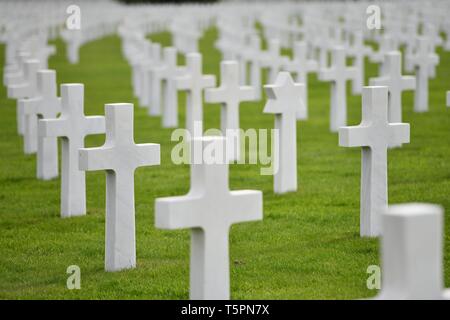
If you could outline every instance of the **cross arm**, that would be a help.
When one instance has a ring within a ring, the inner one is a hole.
[[[211,103],[222,103],[226,101],[229,94],[228,90],[224,88],[220,87],[216,88],[209,88],[205,90],[205,94],[204,97],[206,102]]]
[[[191,81],[192,77],[188,74],[186,75],[180,76],[175,78],[175,84],[177,89],[180,90],[186,90],[190,88],[191,86]]]
[[[367,127],[361,125],[357,126],[348,126],[339,128],[339,146],[348,147],[356,147],[367,146],[367,140],[366,133]]]
[[[38,132],[39,136],[44,137],[62,137],[66,135],[66,128],[68,124],[66,119],[60,118],[56,118],[58,119],[42,119],[38,121]]]
[[[21,113],[25,115],[29,115],[36,114],[38,110],[37,109],[39,104],[42,99],[40,98],[33,98],[31,99],[21,99],[19,102],[18,106]]]
[[[139,144],[135,146],[136,150],[135,157],[136,162],[135,163],[136,167],[156,165],[160,165],[160,145],[158,144],[152,143],[148,143],[146,144]]]
[[[215,75],[204,75],[202,78],[202,86],[205,88],[210,88],[215,86],[216,84],[216,79]]]
[[[389,123],[389,141],[395,144],[409,143],[410,141],[410,125],[406,123]]]
[[[86,171],[109,170],[113,170],[113,163],[107,159],[113,159],[114,162],[115,156],[114,151],[112,147],[108,147],[102,146],[103,147],[89,148],[79,148],[79,170]]]
[[[306,71],[308,72],[313,71],[317,71],[319,67],[319,65],[317,61],[315,60],[307,60],[306,67]]]
[[[239,100],[242,101],[251,101],[255,100],[255,88],[251,86],[241,86],[239,92]]]
[[[28,93],[27,92],[29,89],[29,85],[27,84],[18,84],[16,85],[12,85],[8,87],[8,98],[12,98],[17,99],[24,98],[26,97]]]
[[[369,85],[372,86],[389,86],[389,78],[387,77],[378,77],[374,78],[371,78],[369,81]]]
[[[401,86],[402,90],[412,90],[416,89],[416,77],[414,76],[404,76],[402,77]]]
[[[85,133],[86,135],[93,134],[98,134],[105,133],[105,117],[103,116],[89,116],[87,117],[86,118]]]
[[[230,191],[230,198],[231,196],[230,203],[234,204],[232,207],[232,211],[229,215],[230,225],[236,223],[262,220],[263,216],[263,197],[261,191],[251,190],[241,190],[237,191]]]
[[[201,217],[199,213],[199,207],[201,199],[194,198],[188,194],[184,196],[170,197],[156,199],[155,204],[155,227],[162,229],[171,229],[194,228],[201,227]]]
[[[327,68],[319,71],[318,77],[320,81],[333,81],[336,75],[336,72],[334,68]]]

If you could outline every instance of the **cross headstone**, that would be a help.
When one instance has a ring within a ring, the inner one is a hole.
[[[79,169],[85,171],[106,170],[106,244],[105,271],[118,271],[123,269],[134,268],[136,264],[135,229],[134,177],[134,172],[138,167],[156,165],[160,164],[160,145],[151,143],[145,144],[135,144],[133,134],[133,105],[127,103],[105,104],[106,134],[106,141],[102,147],[90,148],[80,148],[79,153]]]
[[[268,69],[268,76],[267,78],[269,83],[274,83],[276,79],[278,73],[283,66],[287,64],[289,60],[288,57],[281,55],[280,41],[277,39],[270,39],[268,42],[268,47],[267,51],[263,52],[260,63],[261,67]]]
[[[353,94],[362,94],[362,89],[364,85],[365,73],[365,57],[372,52],[371,47],[369,47],[364,44],[364,40],[363,35],[361,31],[357,31],[353,33],[353,41],[352,45],[348,48],[348,52],[349,56],[354,57],[354,64],[353,64],[356,69],[356,73],[353,79],[352,84],[352,90]]]
[[[202,75],[202,56],[198,53],[190,53],[186,55],[187,74],[176,78],[176,86],[178,90],[186,90],[188,93],[186,105],[187,106],[186,115],[186,128],[193,136],[194,132],[194,123],[203,123],[203,89],[213,87],[215,86],[215,75]],[[199,131],[203,133],[203,128]]]
[[[227,141],[228,145],[234,148],[231,150],[227,148],[227,153],[230,161],[239,160],[240,158],[240,136],[238,131],[240,127],[239,122],[239,106],[241,101],[251,101],[255,100],[253,87],[249,86],[240,86],[239,64],[235,61],[221,61],[221,85],[217,88],[210,88],[205,90],[205,101],[209,103],[221,103],[221,130],[223,135],[227,135],[227,139],[232,139],[235,141]],[[233,130],[233,134],[228,137],[227,130]]]
[[[381,76],[385,74],[385,70],[384,57],[385,54],[391,51],[396,51],[397,49],[397,45],[394,38],[391,35],[387,34],[383,34],[380,39],[378,51],[372,51],[370,58],[371,62],[379,63],[379,75]]]
[[[17,104],[16,112],[18,132],[21,135],[23,135],[25,131],[25,116],[21,113],[24,107],[21,107],[22,102],[19,100],[26,98],[34,98],[37,94],[37,72],[40,67],[40,62],[37,60],[26,60],[24,67],[24,82],[14,85],[8,86],[8,97],[18,99]]]
[[[337,132],[339,128],[346,125],[347,119],[346,85],[347,80],[354,78],[357,72],[356,67],[346,67],[346,60],[345,49],[342,47],[335,47],[332,54],[332,64],[330,68],[320,70],[319,77],[320,81],[331,81],[331,100],[330,123],[330,130],[333,132]]]
[[[62,111],[60,116],[56,119],[47,119],[39,120],[38,127],[39,136],[44,137],[62,137],[62,159],[61,182],[61,217],[67,217],[85,215],[86,209],[85,171],[79,170],[79,163],[78,150],[84,147],[84,140],[87,135],[96,134],[100,134],[105,132],[105,120],[103,116],[85,116],[83,111],[84,107],[84,88],[83,84],[63,84],[61,87],[61,99]]]
[[[17,64],[17,66],[13,69],[12,70],[8,70],[8,72],[4,73],[3,80],[5,85],[8,86],[21,84],[24,80],[24,73],[25,65],[26,61],[31,59],[31,53],[22,51],[18,53]]]
[[[370,79],[370,86],[387,86],[389,91],[388,121],[391,123],[402,123],[402,92],[406,90],[414,90],[416,85],[416,80],[414,76],[402,76],[401,53],[397,51],[393,51],[386,54],[385,59],[385,74],[380,77]]]
[[[182,196],[155,199],[155,224],[157,228],[166,229],[174,229],[191,228],[190,287],[190,299],[229,299],[230,293],[229,258],[228,238],[231,225],[241,222],[261,220],[263,211],[262,204],[262,195],[260,191],[249,190],[229,191],[228,163],[225,160],[209,163],[204,162],[191,164],[191,180],[189,194]],[[223,137],[210,137],[195,138],[193,142],[201,144],[200,151],[204,152],[214,144],[225,151],[225,141]]]
[[[387,211],[382,217],[383,234],[381,240],[382,280],[381,293],[375,298],[382,300],[403,300],[407,299],[418,300],[433,300],[450,299],[450,290],[443,290],[444,281],[443,276],[443,222],[444,216],[442,207],[437,205],[420,203],[410,203],[390,206]]]
[[[253,35],[250,40],[250,46],[246,51],[245,49],[243,53],[246,59],[250,60],[250,85],[254,88],[255,92],[255,99],[260,101],[261,97],[261,65],[258,56],[261,55],[261,40],[259,35]]]
[[[161,57],[161,44],[157,43],[153,43],[150,45],[151,51],[151,59],[147,60],[142,66],[141,77],[140,83],[142,87],[140,91],[139,101],[141,106],[148,106],[148,115],[160,115],[160,108],[151,105],[152,97],[156,95],[160,97],[161,92],[160,82],[153,81],[152,76],[152,68],[160,66],[162,62]]]
[[[408,143],[410,135],[409,128],[409,124],[401,123],[388,123],[388,87],[364,87],[362,99],[362,121],[359,126],[343,127],[339,129],[339,145],[345,147],[362,147],[361,185],[360,218],[360,235],[372,237],[380,235],[381,231],[380,218],[381,213],[387,206],[388,201],[387,196],[387,149],[389,145],[394,144]]]
[[[446,99],[446,103],[447,107],[450,107],[450,91],[447,91]]]
[[[304,84],[294,83],[289,72],[280,72],[274,84],[264,86],[268,99],[263,112],[275,114],[275,130],[279,130],[279,141],[275,141],[274,154],[274,164],[276,172],[274,174],[274,193],[283,193],[297,190],[297,149],[296,116],[299,109],[299,104],[303,104],[304,99],[302,87]]]
[[[186,71],[185,67],[177,66],[177,50],[173,47],[167,47],[163,49],[163,58],[164,64],[156,68],[152,69],[152,80],[161,83],[162,81],[162,99],[163,103],[162,118],[162,124],[165,128],[178,126],[178,104],[177,91],[174,80],[177,77],[184,75]],[[152,99],[151,104],[152,108],[161,108],[161,104],[160,95],[155,94]],[[161,111],[157,111],[158,115]]]
[[[307,58],[307,46],[306,42],[296,42],[294,45],[294,49],[293,60],[285,66],[285,70],[296,73],[296,82],[303,84],[302,89],[303,92],[302,95],[304,98],[304,103],[300,105],[303,108],[297,112],[297,119],[307,119],[308,115],[308,96],[307,92],[308,84],[308,73],[318,70],[318,62],[314,60]]]
[[[423,112],[428,111],[428,101],[429,87],[428,89],[429,72],[430,68],[438,64],[439,62],[439,56],[433,52],[429,52],[429,48],[428,39],[424,37],[419,37],[418,42],[418,47],[416,55],[411,58],[411,62],[412,62],[416,69],[416,78],[417,82],[415,94],[415,101],[414,110],[417,112]]]
[[[56,137],[38,137],[38,119],[54,119],[61,111],[61,99],[57,97],[56,78],[56,72],[53,70],[40,70],[37,74],[37,84],[39,96],[31,99],[25,99],[22,101],[23,113],[26,119],[25,124],[24,144],[26,153],[37,151],[37,179],[49,180],[58,176],[58,149]]]

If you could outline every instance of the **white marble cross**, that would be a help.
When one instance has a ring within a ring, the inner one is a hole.
[[[391,51],[385,55],[385,74],[380,77],[370,79],[370,86],[387,86],[389,91],[388,121],[391,123],[402,123],[402,92],[406,90],[414,90],[416,85],[416,80],[414,76],[402,76],[401,72],[402,70],[402,64],[401,53],[397,51]]]
[[[446,98],[446,103],[447,107],[450,107],[450,91],[447,91]]]
[[[361,94],[365,79],[365,57],[371,53],[372,53],[371,47],[364,45],[364,40],[362,31],[357,31],[353,33],[353,41],[352,45],[348,49],[348,55],[354,58],[354,63],[353,65],[356,69],[356,73],[353,79],[352,84],[352,90],[353,94]]]
[[[161,57],[161,44],[157,43],[151,43],[150,46],[151,54],[151,58],[143,62],[141,66],[140,77],[140,86],[141,86],[139,98],[139,105],[142,106],[148,107],[148,115],[159,115],[161,110],[161,109],[151,106],[151,102],[153,94],[162,94],[157,92],[158,90],[161,91],[161,87],[159,82],[154,82],[152,78],[152,69],[160,66],[162,62]]]
[[[308,119],[308,96],[307,92],[308,84],[308,74],[312,71],[317,71],[319,66],[317,61],[312,59],[307,59],[307,46],[306,42],[295,42],[294,47],[293,60],[285,66],[286,71],[294,72],[296,75],[296,82],[300,83],[305,85],[301,87],[303,91],[302,95],[304,98],[304,103],[299,105],[301,108],[297,114],[297,119]]]
[[[383,234],[381,240],[382,279],[381,293],[375,298],[381,300],[433,300],[450,299],[450,289],[444,290],[443,267],[443,229],[444,209],[438,205],[419,203],[410,203],[390,206],[382,216],[382,222]]]
[[[79,169],[79,163],[78,150],[84,147],[84,140],[87,135],[96,134],[100,134],[105,132],[105,120],[103,116],[84,116],[84,88],[83,84],[63,84],[61,87],[61,97],[62,111],[60,116],[56,119],[47,119],[39,120],[38,127],[38,132],[41,137],[62,137],[62,161],[61,184],[61,217],[67,217],[85,215],[86,208],[85,172]]]
[[[346,88],[346,84],[347,80],[352,79],[356,76],[357,72],[356,67],[346,67],[346,58],[345,49],[342,47],[335,47],[332,54],[332,63],[331,67],[320,70],[319,77],[320,81],[332,81],[331,90],[330,130],[333,132],[337,132],[339,128],[346,125],[347,121],[347,111]]]
[[[21,84],[24,80],[25,74],[24,76],[25,71],[24,70],[26,61],[31,59],[31,55],[30,53],[25,51],[22,51],[18,53],[17,64],[15,67],[11,66],[8,71],[5,71],[4,72],[3,79],[4,83],[8,88],[8,86]],[[9,67],[5,66],[5,70]]]
[[[186,112],[186,128],[190,133],[192,138],[194,134],[194,123],[203,123],[203,89],[207,88],[214,87],[216,80],[214,75],[202,75],[202,56],[198,53],[190,53],[186,55],[187,74],[176,78],[176,86],[178,90],[186,90],[188,93],[186,104],[187,109]],[[203,133],[203,128],[200,128],[199,132]]]
[[[204,162],[191,164],[191,180],[189,194],[182,196],[155,199],[155,224],[157,228],[166,229],[174,229],[191,228],[190,287],[190,299],[220,299],[224,300],[230,298],[229,253],[229,231],[232,224],[243,222],[261,220],[263,212],[261,191],[247,190],[229,191],[228,163],[224,160],[207,164],[204,160]],[[193,142],[201,144],[200,151],[204,152],[214,144],[223,151],[225,147],[225,141],[223,137],[209,137],[195,138]]]
[[[79,169],[85,171],[106,170],[106,230],[105,271],[118,271],[123,269],[134,268],[136,264],[135,223],[134,178],[135,171],[138,167],[156,165],[160,165],[160,145],[151,143],[145,144],[135,144],[133,134],[133,105],[127,103],[105,104],[106,132],[106,141],[102,147],[90,148],[80,148],[79,153]]]
[[[17,104],[16,112],[18,132],[21,135],[23,135],[25,131],[25,116],[21,113],[23,109],[21,106],[22,103],[20,99],[27,98],[32,98],[37,96],[37,72],[40,67],[40,61],[33,59],[35,60],[27,60],[24,65],[24,82],[14,85],[8,86],[8,97],[18,99]]]
[[[38,97],[30,99],[25,99],[22,101],[23,113],[25,117],[25,132],[24,137],[25,153],[32,153],[37,151],[37,178],[45,180],[53,179],[58,176],[58,152],[57,137],[38,137],[38,119],[54,119],[61,111],[61,99],[57,96],[56,73],[54,70],[40,70],[37,74]]]
[[[253,35],[250,40],[250,47],[246,50],[244,50],[243,54],[248,61],[250,61],[250,85],[254,88],[255,92],[255,99],[260,100],[262,95],[261,84],[261,66],[259,57],[257,57],[261,55],[261,40],[259,35]]]
[[[294,82],[289,72],[280,72],[278,75],[274,84],[264,86],[268,99],[263,112],[275,114],[275,130],[279,130],[279,141],[275,141],[274,152],[275,157],[274,162],[275,169],[274,176],[274,193],[283,193],[297,190],[297,149],[296,116],[299,109],[299,104],[303,104],[304,98],[302,88],[303,84],[294,83]]]
[[[380,218],[382,212],[386,209],[388,201],[387,196],[387,150],[389,145],[395,144],[408,143],[410,137],[409,124],[401,123],[388,123],[388,87],[364,87],[362,98],[362,122],[357,126],[339,128],[339,145],[345,147],[362,147],[361,188],[360,215],[360,235],[372,237],[380,235],[381,231]]]
[[[395,40],[391,35],[387,34],[383,34],[380,38],[379,46],[378,51],[372,51],[370,57],[371,62],[379,63],[379,75],[381,76],[385,74],[384,55],[388,52],[397,50],[397,45],[395,42]]]
[[[239,106],[242,101],[255,101],[254,88],[250,86],[240,86],[239,64],[235,61],[221,61],[221,85],[217,88],[210,88],[205,90],[205,101],[209,103],[221,103],[221,130],[223,135],[227,135],[227,139],[232,139],[235,141],[228,141],[227,145],[234,148],[231,150],[227,148],[227,153],[230,161],[239,160],[240,156],[240,136],[238,131],[240,127],[239,122]],[[228,137],[227,130],[233,130],[233,134]]]
[[[439,56],[433,52],[429,52],[429,43],[427,38],[423,37],[419,37],[418,42],[418,47],[417,52],[411,59],[411,63],[415,66],[416,70],[416,76],[417,84],[415,94],[415,101],[414,110],[417,112],[423,112],[428,111],[428,101],[429,87],[428,89],[429,72],[430,68],[436,66],[439,62]]]
[[[178,127],[178,102],[177,91],[174,78],[184,75],[186,72],[186,68],[182,66],[177,66],[177,50],[173,47],[167,47],[163,49],[163,58],[164,64],[156,68],[152,69],[152,81],[157,82],[156,86],[160,86],[162,81],[162,103],[160,99],[161,95],[156,94],[161,91],[160,88],[156,88],[157,92],[153,96],[150,103],[152,108],[159,109],[155,112],[158,114],[161,113],[160,109],[163,104],[162,117],[162,124],[163,128]]]
[[[276,79],[278,73],[282,67],[287,64],[289,60],[288,57],[281,55],[280,41],[277,39],[270,39],[268,42],[268,47],[267,51],[264,51],[260,62],[261,67],[268,68],[268,75],[267,79],[268,83],[274,83]]]
[[[153,106],[151,103],[154,96],[160,97],[161,93],[161,87],[159,81],[153,81],[152,74],[153,76],[152,69],[158,67],[162,64],[161,53],[161,45],[158,43],[152,43],[150,47],[151,49],[151,59],[145,62],[143,65],[141,73],[141,87],[139,100],[141,106],[148,106],[148,114],[153,116],[156,115],[160,115],[160,109],[157,105]]]

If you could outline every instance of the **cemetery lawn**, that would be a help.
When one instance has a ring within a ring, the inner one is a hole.
[[[35,156],[24,155],[22,138],[17,135],[15,101],[7,99],[5,87],[0,87],[0,299],[188,299],[190,231],[165,231],[154,228],[154,198],[186,194],[189,186],[189,167],[172,164],[170,159],[171,149],[177,143],[170,141],[172,129],[162,129],[160,117],[149,117],[132,96],[130,67],[121,56],[119,37],[111,36],[85,45],[81,48],[79,65],[70,65],[65,58],[65,48],[62,40],[54,41],[58,54],[50,59],[49,67],[57,70],[58,83],[85,83],[85,109],[87,115],[104,114],[104,103],[131,102],[135,104],[135,143],[155,142],[161,144],[161,166],[140,168],[135,174],[137,269],[115,273],[104,273],[105,173],[101,172],[87,172],[87,216],[65,219],[59,217],[59,180],[40,181],[35,178]],[[231,227],[230,238],[231,298],[236,299],[352,299],[375,296],[377,291],[366,288],[367,266],[380,264],[378,239],[359,238],[360,148],[339,148],[337,134],[329,133],[329,83],[320,83],[311,75],[309,85],[309,120],[298,122],[298,165],[299,191],[279,196],[273,193],[272,177],[259,175],[260,165],[231,165],[230,170],[230,185],[232,189],[255,189],[264,191],[264,221],[239,224]],[[413,95],[410,91],[403,95],[403,120],[411,124],[411,143],[389,152],[389,204],[416,201],[442,204],[446,211],[445,241],[444,246],[445,286],[450,287],[450,108],[445,108],[445,92],[450,89],[450,53],[439,50],[441,62],[437,70],[437,77],[430,82],[430,111],[422,114],[412,113]],[[240,111],[242,128],[273,128],[274,116],[262,114],[264,100],[256,103],[242,103]],[[209,29],[201,41],[200,46],[204,61],[204,73],[219,74],[220,53],[212,46],[217,35],[215,29]],[[361,116],[361,97],[348,94],[349,125],[359,124]],[[68,290],[66,268],[77,264],[81,269],[81,290]],[[205,128],[219,128],[219,105],[204,105]],[[86,147],[103,145],[104,137],[99,135],[86,138]],[[171,40],[168,32],[150,36],[154,40],[169,46]],[[185,95],[180,93],[180,124],[184,125]],[[367,77],[377,76],[377,65],[367,64]],[[0,46],[0,62],[4,62],[4,47]]]

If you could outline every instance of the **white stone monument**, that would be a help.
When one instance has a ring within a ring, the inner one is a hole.
[[[439,56],[433,52],[429,52],[429,43],[427,38],[423,37],[419,37],[418,42],[418,46],[417,53],[411,59],[412,64],[416,67],[416,78],[417,82],[415,94],[415,101],[414,110],[417,112],[424,112],[428,111],[428,98],[429,90],[428,86],[429,76],[429,69],[435,66],[439,63]]]
[[[250,190],[229,191],[228,163],[224,159],[210,163],[191,163],[191,183],[189,194],[182,196],[156,199],[155,208],[155,223],[157,228],[166,229],[178,229],[191,228],[190,287],[190,299],[230,299],[229,257],[228,238],[231,225],[241,222],[261,220],[263,212],[262,201],[262,192]],[[200,152],[204,152],[212,147],[221,149],[223,154],[225,146],[224,137],[209,137],[195,138],[193,142],[201,144]]]
[[[295,42],[294,47],[293,60],[285,66],[285,70],[296,73],[296,82],[298,83],[305,84],[302,88],[303,92],[302,95],[304,98],[304,102],[301,109],[297,114],[297,119],[308,119],[308,96],[307,92],[308,84],[308,73],[318,70],[318,62],[315,60],[307,58],[307,46],[306,42]]]
[[[355,31],[353,34],[353,41],[352,45],[348,49],[348,55],[354,58],[354,62],[353,66],[356,68],[356,73],[353,79],[352,84],[352,94],[361,94],[365,79],[365,57],[372,53],[372,49],[364,44],[364,39],[362,31]]]
[[[156,94],[151,100],[151,106],[156,109],[160,108],[156,113],[160,113],[161,105],[163,105],[162,112],[162,126],[165,128],[178,127],[178,103],[177,90],[175,84],[175,78],[184,75],[186,72],[186,68],[182,66],[177,66],[177,50],[173,47],[167,47],[163,49],[163,58],[164,64],[153,69],[152,81],[159,82],[162,87],[162,102]]]
[[[381,234],[381,227],[380,220],[381,214],[386,208],[388,203],[387,184],[387,150],[389,145],[395,144],[408,143],[410,137],[409,124],[401,123],[388,123],[388,87],[364,87],[362,99],[362,122],[357,126],[339,128],[339,145],[346,147],[362,147],[361,186],[360,215],[360,232],[361,236],[375,237]]]
[[[123,269],[134,268],[136,264],[134,185],[134,174],[137,167],[156,165],[160,164],[160,144],[135,144],[133,132],[133,105],[125,103],[105,104],[106,132],[106,141],[102,147],[90,148],[80,148],[79,153],[79,169],[85,171],[106,170],[106,234],[105,271],[118,271]]]
[[[382,217],[383,234],[381,240],[382,282],[381,293],[375,298],[382,300],[433,300],[450,299],[450,290],[443,290],[444,279],[443,260],[443,222],[444,216],[443,208],[437,205],[420,203],[410,203],[390,206],[387,211]]]
[[[330,113],[330,130],[333,132],[337,132],[339,128],[346,125],[347,121],[347,111],[346,88],[346,84],[347,80],[352,79],[356,76],[357,71],[355,67],[346,67],[346,60],[345,49],[342,47],[335,47],[332,53],[332,63],[331,67],[320,70],[319,75],[319,79],[322,81],[331,81],[331,90]]]
[[[36,97],[37,93],[37,72],[40,67],[40,62],[35,59],[31,60],[27,60],[24,65],[24,82],[19,83],[14,85],[8,86],[8,97],[10,98],[19,99],[17,102],[17,120],[18,134],[23,135],[25,131],[25,116],[21,113],[24,107],[21,107],[21,103],[20,99]]]
[[[401,72],[402,68],[402,64],[401,53],[397,51],[392,51],[386,54],[384,63],[385,67],[385,74],[380,77],[370,79],[370,86],[387,86],[389,91],[388,121],[391,123],[402,123],[402,92],[406,90],[414,90],[416,85],[416,80],[414,76],[402,76]]]
[[[263,112],[268,113],[275,114],[275,130],[279,130],[279,141],[275,141],[274,148],[274,165],[275,169],[274,176],[274,193],[283,193],[297,190],[297,150],[296,115],[301,108],[298,104],[303,104],[304,98],[302,88],[305,84],[299,84],[294,82],[289,72],[280,72],[274,84],[264,86],[268,99]]]
[[[84,116],[84,88],[83,84],[63,84],[61,87],[61,97],[62,111],[60,116],[56,119],[47,119],[39,120],[38,127],[39,136],[44,137],[62,137],[62,144],[61,199],[61,217],[67,217],[85,215],[86,208],[85,172],[79,169],[79,161],[78,150],[84,147],[84,140],[87,135],[96,134],[100,134],[105,132],[105,120],[103,116]]]
[[[235,61],[221,61],[221,83],[219,88],[210,88],[205,90],[205,101],[209,103],[221,103],[221,130],[223,135],[227,135],[227,129],[235,132],[226,138],[234,141],[227,141],[227,145],[234,148],[231,150],[227,148],[227,153],[230,161],[239,160],[240,156],[240,138],[239,131],[240,127],[239,122],[239,108],[240,102],[247,101],[255,101],[255,91],[253,87],[249,86],[240,86],[239,67],[238,63]]]
[[[25,153],[33,153],[37,150],[37,178],[45,180],[53,179],[58,176],[58,150],[57,137],[38,137],[38,119],[54,119],[61,111],[61,100],[57,95],[56,72],[53,70],[40,70],[37,74],[38,97],[29,99],[25,99],[22,101],[23,113],[25,117],[25,130],[24,139]]]
[[[187,108],[186,113],[186,128],[190,133],[192,137],[194,133],[194,123],[203,123],[203,89],[215,86],[215,75],[202,75],[202,56],[198,53],[190,53],[186,55],[187,74],[176,78],[176,86],[178,90],[184,90],[188,92],[187,100],[186,104]],[[203,128],[200,128],[201,135],[203,132]]]

